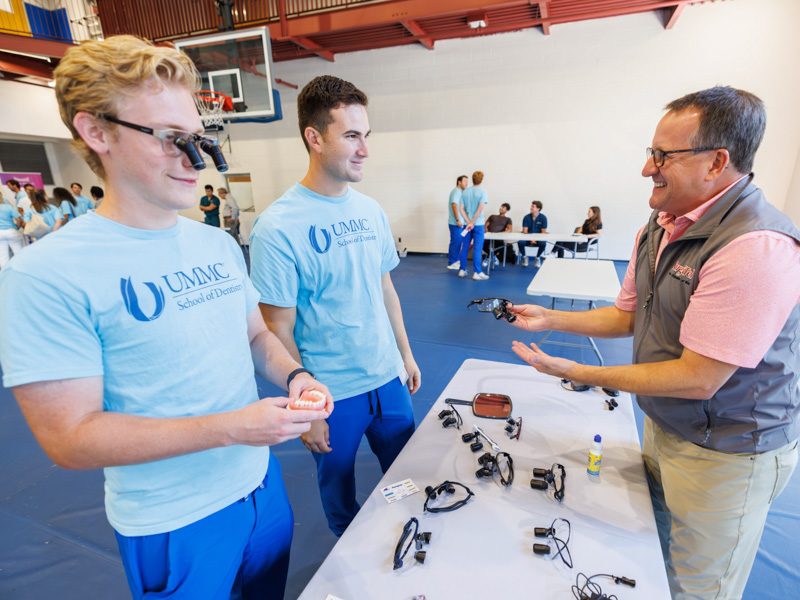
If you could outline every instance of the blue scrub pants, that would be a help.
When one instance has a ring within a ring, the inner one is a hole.
[[[470,231],[466,235],[463,240],[463,245],[461,249],[460,264],[461,270],[466,270],[468,256],[470,245],[470,239],[473,243],[473,259],[474,273],[482,273],[481,263],[482,259],[482,252],[484,240],[485,225],[480,226],[476,226]]]
[[[317,465],[318,481],[323,506],[331,532],[340,537],[361,507],[356,500],[355,471],[356,454],[363,435],[367,437],[371,449],[378,459],[382,472],[386,472],[415,430],[413,411],[409,391],[398,377],[371,392],[336,401],[334,410],[327,420],[329,428],[329,441],[332,451],[324,454],[312,453]]]
[[[294,521],[277,458],[270,456],[268,471],[261,485],[252,493],[204,519],[170,532],[146,536],[128,537],[116,534],[119,547],[132,595],[134,600],[222,600],[235,599],[282,600],[286,583]]]
[[[463,228],[456,225],[449,225],[450,233],[450,239],[448,255],[448,265],[456,263],[459,259],[460,256],[461,246],[463,239],[461,235]]]

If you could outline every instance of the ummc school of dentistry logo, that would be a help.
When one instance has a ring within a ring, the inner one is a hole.
[[[317,225],[312,225],[309,230],[309,240],[313,248],[317,253],[322,254],[328,252],[334,242],[338,248],[343,248],[352,244],[356,244],[376,241],[377,235],[366,218],[358,218],[331,224],[330,228],[333,234],[332,236],[325,228],[319,228],[322,238],[323,246],[320,245],[320,237],[317,233]]]
[[[155,308],[151,316],[147,316],[141,309],[139,305],[139,301],[130,277],[126,279],[121,277],[120,283],[122,296],[128,313],[136,319],[136,320],[146,322],[154,320],[161,315],[165,307],[165,297],[164,293],[160,287],[151,282],[144,282],[144,285],[149,289],[153,296],[155,301]]]
[[[322,254],[326,253],[329,249],[331,244],[331,237],[326,229],[320,229],[324,240],[324,248],[321,248],[318,241],[316,231],[316,226],[312,225],[309,230],[309,239],[312,246],[317,253]]]

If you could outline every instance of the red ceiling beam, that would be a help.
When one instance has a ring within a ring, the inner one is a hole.
[[[0,48],[7,50],[41,55],[59,59],[63,57],[67,49],[72,48],[74,44],[25,36],[0,33]]]
[[[329,61],[334,63],[334,54],[318,44],[307,38],[303,37],[294,37],[289,38],[300,47]]]
[[[20,56],[16,56],[4,54],[0,51],[0,71],[23,76],[31,76],[49,80],[53,78],[52,70],[53,72],[54,65],[35,59],[30,59]]]
[[[671,1],[645,5],[621,7],[576,15],[562,15],[558,17],[548,17],[550,23],[561,23],[631,14],[666,8],[705,1],[706,0],[671,0]],[[544,19],[537,19],[514,23],[477,29],[467,29],[443,33],[432,34],[428,33],[425,37],[432,37],[436,40],[473,37],[477,36],[516,31],[541,25]],[[326,50],[332,53],[357,51],[396,46],[418,41],[422,36],[414,36],[400,39],[387,40],[382,42],[351,43],[325,47]],[[307,56],[318,53],[314,51],[299,50],[293,58]]]
[[[368,5],[361,7],[350,7],[345,10],[334,11],[294,18],[287,20],[287,33],[282,36],[279,23],[268,23],[271,38],[279,40],[289,37],[305,37],[333,31],[342,31],[367,27],[373,27],[377,25],[398,23],[404,20],[419,20],[451,14],[465,14],[486,10],[524,5],[529,4],[528,0],[435,0],[399,0],[399,1]]]
[[[672,29],[676,22],[678,18],[681,14],[686,5],[682,4],[664,10],[665,22],[664,28],[667,30]]]
[[[542,18],[542,24],[541,22],[542,31],[544,35],[550,35],[550,22],[546,19],[549,15],[548,10],[548,4],[549,0],[538,2],[540,14]]]
[[[413,36],[427,36],[427,34],[421,26],[415,20],[402,20],[401,23]],[[429,50],[434,50],[434,40],[429,37],[421,37],[418,41]]]
[[[662,2],[654,2],[647,4],[628,6],[616,6],[612,8],[599,9],[585,12],[568,14],[550,18],[551,23],[560,23],[573,22],[633,14],[665,9],[668,10],[679,7],[682,11],[685,5],[703,2],[706,0],[670,0]]]

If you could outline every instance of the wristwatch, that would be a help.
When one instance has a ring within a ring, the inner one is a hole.
[[[289,388],[291,383],[296,376],[302,373],[307,373],[313,378],[315,377],[313,373],[306,369],[301,367],[296,369],[289,374],[287,380],[287,391]]]

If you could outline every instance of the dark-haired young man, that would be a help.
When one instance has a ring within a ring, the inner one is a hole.
[[[464,223],[459,210],[459,206],[461,202],[462,192],[468,187],[469,179],[466,175],[462,175],[457,178],[456,187],[450,192],[448,203],[448,221],[450,236],[450,240],[448,252],[448,264],[447,269],[452,270],[456,270],[460,269],[459,257],[463,240],[462,234]]]
[[[531,204],[530,213],[523,218],[523,222],[522,233],[547,233],[548,221],[546,216],[541,213],[543,206],[542,202],[538,200],[534,200]],[[537,255],[535,264],[536,268],[541,266],[541,257],[546,248],[546,242],[540,241],[519,241],[518,244],[519,253],[522,258],[523,266],[527,266],[529,261],[525,251],[525,246],[530,246],[537,247]]]
[[[201,197],[199,206],[200,210],[204,212],[204,220],[205,224],[220,228],[219,208],[221,203],[219,198],[214,193],[214,189],[212,185],[209,184],[204,186],[205,192],[205,196]]]
[[[252,281],[261,294],[261,309],[267,324],[300,363],[328,384],[337,406],[328,421],[319,421],[301,438],[317,463],[320,494],[331,531],[340,536],[360,508],[355,498],[354,466],[356,451],[365,433],[384,473],[415,430],[410,396],[420,388],[421,376],[409,346],[399,301],[389,273],[399,263],[387,217],[377,202],[348,186],[362,180],[364,163],[369,155],[367,139],[370,133],[366,95],[349,82],[330,76],[319,76],[306,85],[297,98],[300,133],[309,155],[309,169],[302,181],[293,186],[258,218],[251,233]]]
[[[511,232],[513,223],[511,218],[506,216],[511,208],[509,203],[503,203],[499,209],[499,214],[490,216],[485,222],[485,233],[494,233]],[[494,256],[489,256],[491,245],[490,240],[484,240],[483,251],[488,257],[484,262],[487,263],[483,266],[488,266],[488,260],[494,260],[494,265],[498,264],[499,258],[504,252],[513,258],[514,254],[514,249],[513,244],[507,243],[495,244]]]
[[[5,202],[15,208],[17,208],[19,200],[23,198],[27,197],[25,192],[21,191],[21,189],[19,181],[15,179],[9,179],[6,183],[6,185],[12,193],[14,197],[13,201],[8,201],[5,197],[0,194]]]
[[[82,195],[82,185],[77,182],[73,182],[71,185],[72,194],[76,200],[77,205],[74,209],[74,215],[75,217],[83,215],[94,208],[94,205],[90,199]]]
[[[514,307],[516,326],[529,331],[555,330],[596,337],[633,336],[633,366],[593,367],[546,355],[537,347],[514,342],[513,351],[541,372],[589,384],[633,392],[645,415],[643,453],[673,600],[738,599],[742,596],[771,504],[789,480],[797,462],[800,425],[798,338],[800,334],[800,233],[788,217],[767,203],[750,172],[767,123],[763,101],[746,91],[720,86],[673,100],[658,125],[641,174],[653,180],[650,220],[639,232],[617,304],[586,312],[551,311],[534,305]]]

